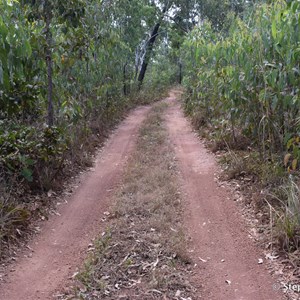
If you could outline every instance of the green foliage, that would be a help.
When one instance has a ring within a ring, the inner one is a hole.
[[[0,130],[0,169],[7,177],[15,175],[22,180],[23,178],[28,182],[33,182],[33,174],[38,175],[39,173],[38,168],[47,165],[52,166],[54,170],[56,165],[63,157],[64,153],[67,148],[66,143],[63,139],[60,130],[54,127],[50,128],[46,127],[39,130],[36,127],[20,125],[13,123],[1,123]]]
[[[297,133],[298,129],[296,124],[299,113],[300,98],[299,94],[300,78],[299,24],[300,6],[299,1],[293,1],[288,5],[283,1],[277,1],[271,5],[259,5],[243,20],[237,17],[232,18],[232,23],[226,36],[214,32],[210,24],[206,23],[196,28],[186,40],[184,54],[188,72],[185,81],[188,91],[186,103],[186,110],[190,113],[200,110],[206,111],[206,118],[222,127],[224,131],[230,129],[234,138],[236,130],[248,136],[260,146],[263,157],[277,150],[283,151],[285,138]]]
[[[136,77],[143,52],[142,46],[147,39],[150,31],[160,17],[161,7],[148,0],[138,1],[117,0],[113,1],[83,0],[62,1],[52,0],[43,1],[27,0],[12,1],[0,0],[0,21],[0,169],[6,183],[14,181],[23,183],[33,189],[50,189],[54,180],[71,160],[81,161],[78,155],[91,149],[89,135],[103,136],[104,132],[137,99],[141,99],[151,89],[151,97],[162,93],[174,78],[172,69],[174,65],[166,56],[166,33],[159,41],[165,45],[157,47],[156,59],[147,77],[144,89],[139,95],[136,91]],[[49,107],[49,67],[48,62],[50,58],[52,66],[53,102],[56,125],[50,128],[44,125]],[[156,60],[164,61],[163,65]],[[135,54],[140,51],[139,57]]]
[[[33,51],[33,46],[30,42],[30,28],[26,26],[26,20],[20,8],[16,8],[13,3],[5,1],[0,1],[0,10],[4,12],[0,17],[0,94],[0,110],[10,115],[17,112],[21,109],[25,112],[33,108],[33,101],[37,96],[36,90],[38,83],[34,76],[29,80],[30,75],[34,75],[34,68],[28,61],[32,55]]]

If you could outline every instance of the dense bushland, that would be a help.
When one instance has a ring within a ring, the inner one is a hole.
[[[282,1],[278,0],[270,4],[259,4],[247,10],[241,15],[228,14],[221,31],[217,31],[211,22],[205,21],[194,28],[186,39],[182,53],[185,58],[186,70],[185,84],[187,91],[185,102],[185,108],[187,113],[192,116],[194,123],[198,126],[207,126],[213,129],[211,134],[217,141],[217,149],[229,147],[249,151],[240,158],[239,170],[245,172],[245,168],[262,177],[265,185],[277,186],[282,183],[285,187],[276,190],[276,197],[284,211],[276,207],[275,212],[277,220],[285,236],[285,247],[297,248],[299,244],[299,230],[300,226],[299,211],[299,187],[294,182],[298,180],[296,175],[300,160],[300,110],[300,1]],[[248,152],[255,148],[257,152]],[[290,173],[289,179],[284,175]],[[273,207],[274,203],[268,203]]]
[[[32,202],[36,195],[60,188],[64,180],[77,165],[90,165],[89,154],[106,134],[107,130],[132,106],[157,98],[169,85],[182,80],[183,70],[180,49],[186,34],[191,31],[200,19],[207,16],[217,28],[221,28],[226,20],[226,12],[233,10],[237,15],[243,11],[244,1],[227,1],[220,5],[218,1],[162,0],[72,0],[68,1],[48,0],[0,0],[0,190],[0,211],[1,235],[4,239],[20,231],[24,220],[29,216],[28,207],[35,207]]]
[[[1,9],[4,13],[0,19],[1,45],[0,85],[1,125],[1,170],[4,175],[14,174],[19,180],[34,181],[42,189],[49,189],[52,175],[48,174],[36,174],[48,165],[52,173],[57,171],[60,165],[60,159],[66,155],[66,151],[72,155],[77,152],[69,148],[78,146],[82,147],[90,133],[101,134],[129,104],[129,97],[133,98],[130,89],[132,85],[135,55],[131,55],[144,37],[137,31],[142,28],[136,28],[135,33],[139,36],[133,41],[128,41],[126,34],[127,27],[134,26],[131,22],[124,24],[122,18],[113,26],[115,19],[126,12],[127,7],[119,8],[117,3],[72,1],[65,4],[53,1],[44,1],[39,6],[36,2],[25,1],[19,2],[1,1]]]
[[[273,5],[261,5],[242,20],[238,18],[233,19],[227,34],[214,32],[210,24],[206,23],[194,29],[186,43],[186,54],[191,55],[188,68],[189,73],[185,81],[190,93],[186,103],[186,110],[195,112],[201,108],[207,120],[219,119],[225,122],[223,129],[228,129],[234,140],[239,131],[254,139],[262,149],[264,155],[282,149],[287,143],[299,130],[299,89],[300,83],[299,18],[300,4],[296,0],[288,6],[285,2],[279,1]]]
[[[0,0],[0,240],[6,240],[10,237],[20,233],[36,195],[61,188],[63,180],[74,171],[75,166],[86,166],[90,164],[89,155],[106,135],[108,131],[127,110],[135,105],[156,98],[172,84],[183,82],[186,88],[185,110],[191,116],[196,127],[207,126],[216,143],[215,149],[230,147],[248,152],[234,158],[234,176],[240,172],[251,172],[261,179],[264,187],[283,185],[274,192],[278,203],[269,202],[285,235],[285,247],[298,248],[299,216],[299,193],[297,174],[300,164],[300,122],[299,107],[300,67],[299,22],[300,0],[255,1],[179,0],[72,0],[63,2],[56,0]]]
[[[217,6],[224,12],[234,9],[238,13],[243,5],[233,0],[218,6],[218,2],[192,0],[72,0],[68,1],[48,0],[39,1],[31,0],[0,0],[0,199],[0,241],[22,233],[22,226],[28,218],[32,209],[39,210],[39,206],[33,202],[57,190],[78,165],[84,166],[90,164],[89,154],[107,134],[108,129],[131,107],[158,98],[170,85],[181,81],[183,76],[182,60],[180,56],[180,49],[185,36],[201,18],[200,13],[209,17],[217,28],[222,26],[226,13],[217,18],[211,14],[212,8]],[[47,197],[44,203],[50,202]]]
[[[167,29],[157,39],[158,45],[149,51],[149,34],[154,25],[162,19],[161,7],[147,1],[132,1],[118,0],[114,1],[82,0],[62,1],[52,0],[38,1],[24,0],[20,1],[0,0],[0,188],[0,239],[6,239],[20,233],[23,225],[30,215],[28,209],[37,198],[32,195],[60,189],[66,177],[72,173],[76,167],[90,165],[89,155],[106,135],[108,130],[133,106],[157,98],[175,79],[176,68],[170,67],[175,63],[166,55],[163,64],[158,61],[165,51]],[[149,72],[145,73],[142,81],[137,79],[147,53]],[[169,66],[167,71],[160,75],[163,65]],[[150,58],[157,58],[151,65]]]

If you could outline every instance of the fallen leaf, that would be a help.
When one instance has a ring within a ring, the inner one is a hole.
[[[79,273],[80,272],[75,272],[72,276],[72,278],[75,278]]]
[[[272,261],[278,258],[280,256],[278,255],[272,255],[271,253],[267,253],[265,256],[266,259],[270,259]]]
[[[207,262],[207,260],[203,259],[200,257],[198,258],[203,262]]]
[[[298,163],[298,159],[294,159],[292,162],[292,169],[295,171],[297,167]]]

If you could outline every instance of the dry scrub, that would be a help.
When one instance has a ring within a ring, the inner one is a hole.
[[[140,131],[137,148],[130,161],[121,186],[115,196],[115,206],[109,215],[110,219],[108,229],[95,244],[94,248],[83,269],[77,276],[75,294],[64,296],[63,299],[155,299],[192,299],[194,289],[186,279],[191,269],[190,262],[185,249],[185,240],[181,226],[181,203],[180,194],[178,190],[176,165],[173,150],[169,142],[161,115],[166,106],[165,104],[158,104],[152,110]]]

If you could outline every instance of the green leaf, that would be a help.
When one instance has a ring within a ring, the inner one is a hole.
[[[24,45],[26,56],[29,57],[32,55],[32,49],[30,43],[27,41],[26,40]]]
[[[276,19],[274,18],[272,22],[272,36],[275,40],[277,37],[277,32],[276,23]]]
[[[22,168],[21,174],[28,182],[32,182],[33,180],[33,175],[32,177],[33,173],[32,170],[28,169],[29,168],[24,168],[23,170]]]

